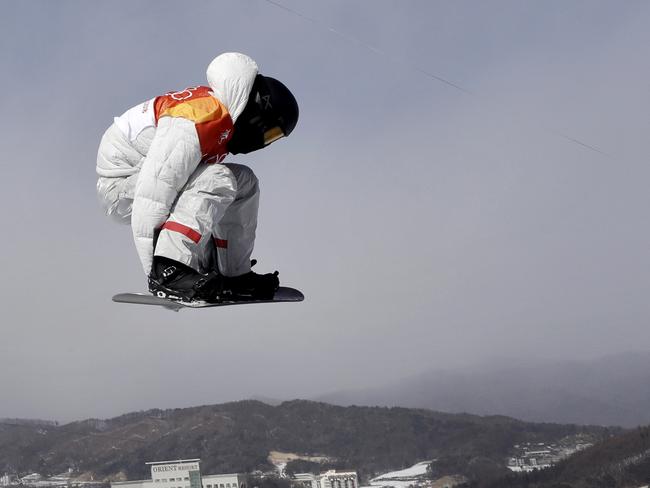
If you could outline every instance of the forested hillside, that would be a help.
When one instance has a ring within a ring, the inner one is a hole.
[[[219,405],[169,410],[153,410],[129,414],[107,420],[89,420],[60,426],[0,424],[0,471],[15,473],[39,472],[43,474],[59,473],[72,467],[80,473],[92,474],[97,479],[130,479],[148,477],[146,461],[201,457],[203,473],[235,472],[273,469],[267,458],[271,450],[328,457],[330,466],[355,468],[364,479],[383,471],[406,467],[422,460],[437,459],[436,472],[441,473],[459,471],[463,474],[497,476],[505,474],[505,459],[514,444],[525,442],[547,442],[582,432],[602,439],[613,433],[606,428],[550,424],[532,424],[504,417],[483,417],[399,408],[361,407],[342,407],[307,401],[290,401],[274,407],[257,401],[244,401]]]

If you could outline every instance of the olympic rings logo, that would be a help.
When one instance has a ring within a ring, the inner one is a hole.
[[[200,87],[196,86],[198,87],[188,87],[181,91],[173,92],[168,93],[168,96],[177,101],[180,101],[188,99],[192,97],[194,93],[192,93]]]

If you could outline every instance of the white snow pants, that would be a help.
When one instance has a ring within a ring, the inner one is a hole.
[[[246,166],[237,164],[201,164],[191,176],[172,207],[168,220],[162,227],[155,246],[154,255],[166,257],[181,262],[202,273],[207,273],[217,267],[224,276],[238,276],[250,271],[250,257],[253,250],[257,221],[259,194],[258,180],[252,170]],[[106,213],[121,222],[130,224],[132,206],[138,173],[125,177],[99,178],[97,185],[98,195]]]

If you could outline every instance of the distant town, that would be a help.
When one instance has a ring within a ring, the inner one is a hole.
[[[582,436],[573,436],[564,439],[557,443],[527,443],[515,445],[513,449],[514,453],[512,457],[508,459],[507,466],[511,471],[518,472],[527,472],[550,467],[575,453],[585,449],[593,445],[589,438]]]
[[[365,484],[361,484],[356,470],[329,470],[319,473],[296,473],[289,475],[284,472],[288,461],[301,458],[325,461],[326,457],[305,457],[291,453],[282,453],[274,451],[269,456],[269,461],[276,465],[276,471],[268,473],[257,472],[251,473],[201,474],[200,459],[182,459],[170,461],[153,461],[146,464],[150,466],[151,479],[110,481],[110,488],[257,488],[251,484],[251,479],[258,479],[270,476],[274,476],[288,480],[293,488],[450,488],[466,483],[467,479],[459,475],[434,478],[430,466],[435,464],[435,460],[422,461],[406,469],[385,473],[368,480]],[[529,443],[513,445],[512,455],[503,462],[511,471],[524,472],[547,468],[575,453],[592,445],[588,437],[578,435],[565,438],[556,443]],[[0,479],[0,486],[5,487],[20,486],[38,488],[56,487],[77,488],[109,484],[104,480],[95,480],[88,476],[79,476],[71,467],[67,472],[49,477],[42,476],[38,473],[32,473],[22,476],[5,473]]]
[[[290,476],[282,474],[283,466],[279,464],[277,473],[254,473],[204,474],[200,473],[200,459],[183,459],[171,461],[158,461],[147,463],[151,468],[151,479],[115,481],[110,482],[110,488],[256,488],[250,484],[252,477],[281,476],[288,480],[294,488],[451,488],[465,482],[465,478],[461,476],[446,476],[433,481],[428,474],[428,468],[432,461],[423,461],[407,469],[383,474],[370,480],[365,487],[360,485],[357,470],[330,470],[320,473],[297,473]],[[72,469],[68,472],[47,478],[35,473],[20,477],[6,474],[0,478],[0,486],[19,486],[39,488],[54,487],[62,487],[79,488],[108,483],[101,481],[75,478]]]

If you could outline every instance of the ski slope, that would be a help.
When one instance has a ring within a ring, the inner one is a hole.
[[[427,468],[432,461],[422,461],[408,468],[383,474],[370,480],[369,487],[382,487],[407,488],[418,483],[423,481],[427,473]]]

